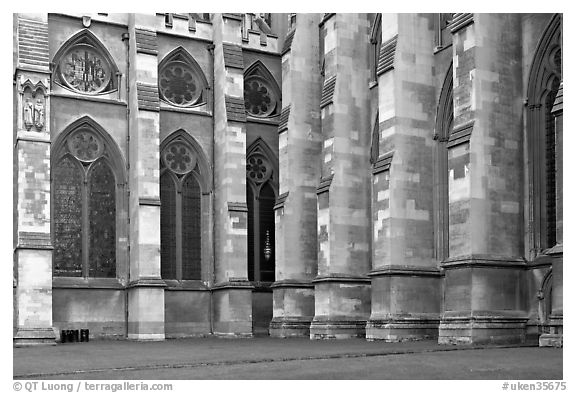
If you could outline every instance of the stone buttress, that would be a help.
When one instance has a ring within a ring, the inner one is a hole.
[[[280,193],[275,209],[276,231],[276,280],[273,286],[273,319],[270,325],[270,335],[275,337],[310,336],[310,324],[314,315],[314,286],[312,282],[317,272],[317,233],[316,189],[320,172],[320,163],[318,158],[321,153],[320,110],[319,112],[321,87],[319,73],[318,46],[318,26],[321,14],[298,14],[296,18],[296,26],[287,36],[292,36],[283,51],[282,62],[283,77],[282,98],[283,106],[279,130]]]
[[[214,14],[212,18],[214,33],[214,188],[215,284],[213,288],[213,333],[217,335],[252,336],[252,284],[248,281],[247,262],[247,219],[246,190],[246,115],[243,97],[243,75],[241,18],[235,14]]]
[[[128,294],[128,339],[147,340],[161,340],[165,339],[164,320],[164,282],[161,278],[160,255],[160,201],[159,178],[159,147],[160,143],[159,120],[159,107],[157,67],[157,39],[155,31],[145,26],[153,26],[155,15],[129,14],[129,59],[130,63],[129,84],[129,174],[130,260]]]
[[[15,42],[16,57],[14,75],[14,101],[17,106],[14,112],[14,164],[13,168],[14,184],[14,228],[14,345],[19,346],[42,344],[55,344],[52,316],[52,246],[50,230],[50,118],[50,80],[47,14],[14,14]],[[33,101],[32,108],[27,104]]]
[[[470,344],[489,342],[524,342],[525,336],[526,311],[522,233],[523,229],[522,205],[522,163],[521,48],[518,44],[521,38],[519,16],[515,14],[455,14],[451,27],[453,36],[453,66],[454,126],[448,142],[449,192],[449,258],[442,263],[445,273],[444,309],[439,331],[439,342]]]
[[[367,340],[401,341],[437,337],[441,300],[441,275],[434,253],[433,198],[433,133],[436,110],[435,99],[432,14],[382,14],[382,45],[378,67],[379,133],[379,156],[374,164],[372,174],[372,270],[369,275],[372,281],[371,315],[366,328]]]
[[[364,337],[366,321],[370,311],[370,281],[367,275],[370,268],[370,126],[368,46],[364,45],[369,39],[369,21],[366,14],[326,14],[320,26],[322,67],[324,79],[320,108],[323,144],[321,158],[321,179],[317,190],[318,220],[318,276],[314,279],[315,291],[315,314],[310,329],[311,339]]]

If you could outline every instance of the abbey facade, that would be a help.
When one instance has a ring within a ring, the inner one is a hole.
[[[90,338],[153,340],[205,335],[331,338],[361,337],[391,341],[431,339],[447,344],[538,342],[542,345],[562,345],[563,316],[562,289],[562,15],[556,14],[14,14],[13,50],[14,345],[58,342],[64,329],[89,329]]]

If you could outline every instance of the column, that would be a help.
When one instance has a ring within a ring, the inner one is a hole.
[[[371,73],[368,62],[369,22],[366,14],[327,14],[321,23],[320,30],[324,72],[323,90],[320,104],[322,134],[321,177],[317,192],[318,275],[313,281],[315,286],[315,313],[310,329],[310,339],[364,337],[366,321],[370,311],[370,281],[367,276],[370,266],[370,148],[371,131],[368,81]]]
[[[55,336],[52,325],[52,252],[50,220],[50,110],[49,82],[50,78],[48,39],[48,14],[14,14],[15,48],[17,52],[15,67],[14,128],[13,136],[14,150],[13,182],[14,224],[14,345],[21,346],[44,344],[55,344]]]
[[[164,283],[161,278],[160,259],[160,203],[159,180],[159,103],[157,83],[158,51],[156,32],[148,27],[155,24],[155,14],[131,14],[129,18],[129,187],[130,247],[130,278],[128,288],[128,339],[143,340],[161,340],[165,339],[164,320]]]
[[[322,14],[297,14],[296,19],[296,27],[288,34],[284,45],[282,59],[282,104],[281,123],[279,127],[279,160],[280,172],[278,201],[275,207],[276,232],[276,280],[273,286],[273,318],[270,325],[270,335],[275,337],[310,336],[310,324],[314,315],[314,285],[312,281],[317,275],[317,220],[316,189],[320,172],[320,159],[322,137],[320,127],[320,102],[321,86],[319,64],[319,43],[318,26]]]
[[[213,287],[213,333],[219,335],[244,336],[252,336],[252,286],[248,280],[247,265],[247,216],[246,193],[246,117],[243,96],[243,70],[241,25],[242,17],[238,14],[214,14],[212,20],[214,32],[214,201],[215,272],[216,283]]]
[[[520,16],[513,14],[455,14],[452,26],[453,41],[454,103],[454,128],[448,142],[449,172],[449,257],[442,265],[445,271],[445,292],[444,309],[439,331],[439,343],[473,344],[480,343],[516,343],[525,341],[526,312],[523,250],[522,183],[522,89]]]
[[[379,123],[379,157],[373,166],[372,187],[372,270],[370,274],[372,285],[371,316],[366,328],[367,340],[403,341],[437,337],[441,300],[441,274],[434,253],[433,179],[435,166],[433,133],[437,102],[434,69],[434,14],[382,14],[382,46],[378,69]]]

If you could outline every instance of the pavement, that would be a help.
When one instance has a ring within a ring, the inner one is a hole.
[[[181,380],[204,379],[308,379],[453,380],[503,379],[508,380],[561,380],[563,376],[563,350],[556,348],[541,348],[533,346],[453,346],[439,345],[434,341],[423,341],[396,343],[371,342],[361,339],[333,340],[311,340],[304,338],[276,339],[267,337],[243,339],[208,337],[168,340],[161,342],[108,341],[93,341],[86,343],[73,343],[13,349],[13,379],[147,380],[158,379]]]

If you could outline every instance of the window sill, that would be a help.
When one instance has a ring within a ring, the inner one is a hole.
[[[264,281],[251,281],[251,283],[254,287],[254,291],[257,292],[272,292],[272,290],[271,286],[274,282]]]
[[[274,126],[278,126],[279,124],[279,115],[274,115],[273,117],[269,118],[260,118],[248,115],[246,117],[247,122],[265,124]]]
[[[99,289],[125,289],[125,285],[116,278],[93,278],[71,277],[53,277],[52,283],[52,287],[54,288]]]
[[[167,284],[166,290],[181,291],[199,291],[210,290],[207,286],[203,281],[197,280],[176,280],[166,279],[163,281]]]
[[[205,103],[197,105],[193,107],[179,107],[168,104],[164,102],[160,102],[160,111],[175,112],[197,115],[212,117],[211,111],[207,110],[207,104]]]

